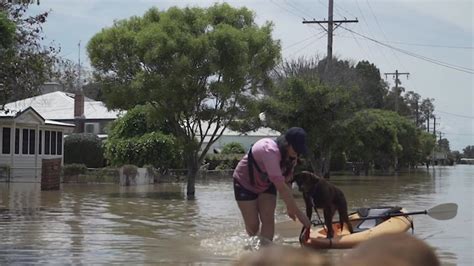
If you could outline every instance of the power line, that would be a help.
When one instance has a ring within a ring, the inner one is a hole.
[[[474,119],[474,116],[463,115],[459,114],[452,113],[438,110],[435,110],[438,112],[454,116],[461,117],[461,118]]]
[[[474,136],[474,134],[472,133],[454,133],[444,132],[444,134],[449,135],[453,135],[468,136]]]
[[[413,43],[396,41],[387,41],[387,42],[405,45],[418,46],[427,47],[442,48],[459,49],[463,49],[470,50],[474,49],[474,46],[460,46],[446,45],[428,44]]]
[[[287,12],[288,12],[296,17],[301,18],[299,19],[303,18],[304,20],[304,16],[299,16],[301,15],[294,12],[293,11],[288,9],[285,7],[278,4],[273,0],[270,0],[271,3],[284,10]]]
[[[291,7],[295,10],[301,14],[305,14],[306,15],[309,17],[313,16],[312,15],[306,12],[308,11],[304,10],[300,10],[297,6],[292,3],[288,1],[285,1],[285,3],[286,5]]]
[[[299,19],[303,18],[301,19],[305,20],[305,16],[303,16],[304,14],[305,13],[304,11],[302,16],[302,14],[300,10],[298,9],[296,10],[300,13],[299,14],[294,12],[294,11],[287,9],[286,7],[279,4],[275,1],[274,0],[270,0],[270,2],[279,8],[284,10],[294,16],[299,18]],[[317,30],[317,28],[313,25],[311,25],[313,29]],[[293,9],[297,9],[295,8],[293,7]],[[319,34],[319,31],[318,32]]]
[[[419,55],[415,53],[395,47],[391,45],[386,44],[377,40],[366,36],[361,34],[342,26],[339,26],[342,28],[357,35],[381,45],[405,54],[425,61],[452,69],[471,74],[474,74],[474,69],[464,67],[448,63],[438,60],[426,57],[426,56]]]
[[[387,37],[384,30],[383,30],[379,21],[368,0],[366,0],[366,2],[368,6],[371,13],[375,20],[377,25],[381,32],[385,42],[386,42],[388,38]],[[390,50],[397,60],[399,64],[403,66],[403,63],[402,65],[401,61],[397,55],[393,50]]]
[[[281,49],[283,50],[281,51],[286,50],[297,45],[305,42],[313,38],[318,37],[318,34],[315,34],[311,36],[302,40],[298,41],[287,46]]]
[[[359,4],[358,0],[355,1],[355,2],[362,18],[361,20],[363,21],[367,29],[367,33],[372,37],[374,36],[369,33],[372,31],[368,24],[363,11],[362,10]],[[391,64],[393,68],[396,68],[395,64],[390,60],[388,58],[383,51],[384,50],[379,48],[381,47],[376,46],[377,49],[379,53],[380,53],[387,63]],[[362,30],[362,27],[361,28]]]
[[[470,50],[474,49],[474,46],[464,46],[444,45],[434,44],[414,43],[397,41],[385,40],[386,43],[401,44],[403,45],[414,46],[426,47],[439,48],[459,49]],[[352,37],[341,35],[339,34],[338,36],[347,38],[351,38]],[[357,38],[360,39],[365,39],[363,38]]]
[[[310,42],[310,43],[301,48],[289,55],[289,57],[291,57],[296,54],[308,47],[312,44],[314,43],[312,42]],[[326,35],[323,31],[322,34],[319,36],[318,37],[315,41],[320,39]]]

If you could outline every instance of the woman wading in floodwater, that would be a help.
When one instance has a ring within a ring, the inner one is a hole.
[[[248,153],[239,162],[233,174],[234,190],[235,198],[242,215],[248,235],[251,236],[259,235],[273,241],[275,222],[275,218],[276,198],[277,190],[286,205],[288,216],[295,221],[296,217],[306,228],[310,228],[311,222],[307,217],[297,206],[292,194],[291,186],[288,183],[292,176],[299,155],[306,153],[306,133],[302,128],[294,127],[287,130],[285,134],[279,137],[275,140],[270,138],[264,138],[258,141],[253,145]]]

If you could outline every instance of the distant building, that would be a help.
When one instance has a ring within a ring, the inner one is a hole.
[[[74,128],[74,124],[70,124],[46,119],[41,115],[32,107],[28,107],[20,111],[9,110],[0,112],[0,181],[25,182],[40,182],[41,170],[41,160],[46,159],[59,158],[63,159],[63,135],[72,132]]]
[[[474,165],[474,158],[461,158],[460,160],[460,164],[469,164]]]
[[[269,128],[263,127],[253,131],[251,131],[244,133],[239,132],[228,129],[224,130],[222,135],[216,142],[212,144],[208,152],[209,153],[216,152],[220,152],[225,145],[232,142],[236,142],[241,144],[247,152],[253,144],[260,139],[265,138],[276,138],[282,134],[276,131]],[[209,142],[210,136],[204,138],[204,142],[201,148],[203,149]],[[212,126],[210,132],[213,132],[213,128]]]
[[[74,132],[79,133],[91,133],[95,134],[104,139],[107,135],[106,129],[108,124],[118,118],[120,112],[107,109],[103,102],[94,100],[86,97],[80,93],[75,94],[56,90],[57,85],[53,84],[46,84],[45,87],[50,88],[52,92],[6,104],[5,107],[6,110],[23,110],[29,107],[33,107],[41,116],[48,120],[52,120],[76,125]]]

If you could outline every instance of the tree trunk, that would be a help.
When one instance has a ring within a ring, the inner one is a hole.
[[[369,174],[369,170],[370,166],[369,162],[365,161],[364,161],[363,165],[365,176],[368,176]]]
[[[325,179],[329,179],[330,177],[330,165],[332,153],[331,150],[328,150],[324,152],[324,157],[323,155],[324,161],[323,159],[322,175]]]
[[[187,188],[186,193],[188,201],[189,200],[194,200],[195,198],[195,181],[198,170],[198,165],[197,160],[194,156],[190,155],[186,157],[187,169]]]
[[[316,175],[321,176],[322,174],[322,162],[321,157],[318,157],[318,159],[312,151],[310,151],[309,150],[308,155],[310,161],[311,167]]]

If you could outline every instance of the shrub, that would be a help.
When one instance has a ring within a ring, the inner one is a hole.
[[[85,164],[67,164],[62,167],[63,172],[63,175],[66,176],[75,176],[81,174],[85,174],[87,170],[87,168]]]
[[[231,142],[224,145],[221,153],[224,154],[244,154],[245,152],[243,145],[237,142]]]
[[[132,164],[141,167],[145,165],[151,165],[156,168],[178,168],[182,162],[182,157],[178,151],[175,138],[172,136],[157,132],[154,132],[131,138],[112,138],[107,141],[105,145],[105,150],[106,158],[114,165]]]
[[[205,162],[210,164],[208,170],[223,169],[235,169],[235,168],[240,160],[244,155],[242,154],[210,154],[206,156]]]
[[[75,163],[80,164],[84,164],[88,167],[93,168],[99,168],[104,166],[104,153],[101,140],[95,135],[91,134],[71,134],[66,137],[64,143],[64,164],[71,164]]]

